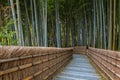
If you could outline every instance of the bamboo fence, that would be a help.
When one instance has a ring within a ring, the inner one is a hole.
[[[108,50],[94,48],[90,48],[87,50],[87,54],[89,57],[95,64],[97,68],[101,74],[102,75],[108,80],[120,80],[120,52]]]
[[[73,52],[73,53],[78,54],[86,54],[86,47],[84,46],[76,46],[78,47],[74,47]]]
[[[72,58],[73,49],[71,48],[53,48],[37,47],[27,47],[11,46],[1,46],[0,49],[0,80],[52,80],[54,76],[60,70],[69,62]]]

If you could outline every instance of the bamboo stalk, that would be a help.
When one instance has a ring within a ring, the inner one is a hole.
[[[114,26],[113,33],[114,31],[113,36],[114,34],[113,39],[113,50],[117,49],[116,48],[116,0],[114,0]]]
[[[17,67],[3,71],[0,71],[0,76],[6,74],[17,71],[19,68]]]
[[[29,80],[33,78],[33,76],[30,76],[24,79],[21,80]]]
[[[109,45],[110,43],[110,48],[112,51],[113,47],[113,43],[112,45],[113,40],[113,36],[112,29],[113,28],[112,25],[112,0],[110,0],[110,40]]]

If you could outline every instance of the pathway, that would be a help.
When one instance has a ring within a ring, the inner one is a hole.
[[[69,63],[71,64],[68,64],[66,68],[59,74],[57,76],[55,79],[56,80],[101,80],[100,76],[98,75],[100,74],[97,74],[95,69],[94,68],[90,63],[88,58],[86,57],[88,56],[75,54],[73,56],[73,60]]]

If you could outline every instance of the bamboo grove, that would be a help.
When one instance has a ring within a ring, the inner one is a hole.
[[[120,50],[120,1],[118,0],[4,0],[0,0],[0,45],[13,45],[26,46],[30,46],[61,47],[80,46],[84,46],[86,45],[98,48],[101,48],[115,50]]]

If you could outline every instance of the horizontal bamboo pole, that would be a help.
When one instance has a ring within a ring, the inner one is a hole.
[[[27,80],[34,79],[38,76],[42,75],[43,72],[44,77],[43,79],[47,80],[47,78],[51,77],[49,76],[55,73],[56,71],[61,69],[62,65],[66,64],[71,58],[68,58],[72,56],[72,48],[70,49],[56,49],[56,51],[55,52],[51,50],[50,52],[50,50],[45,53],[46,52],[42,53],[40,51],[39,53],[39,48],[37,49],[38,51],[36,51],[35,54],[29,51],[25,51],[25,48],[24,50],[24,54],[23,52],[18,56],[17,53],[21,52],[19,51],[24,49],[22,49],[20,48],[18,52],[16,53],[14,52],[11,57],[10,55],[6,56],[6,54],[8,54],[7,52],[1,60],[0,59],[0,64],[2,65],[1,69],[6,69],[1,71],[0,72],[0,77],[4,78],[6,77],[7,79],[8,75],[13,75],[20,71],[23,74],[18,73],[17,78],[20,78],[17,80]],[[12,67],[12,65],[9,67],[9,65],[7,69],[7,67],[3,68],[6,64],[7,65],[14,63],[15,62],[15,64],[13,64],[13,66],[17,65],[15,66],[17,67]],[[39,64],[43,66],[40,69],[40,71],[36,71],[37,67],[39,70]],[[35,69],[33,68],[36,68],[34,72],[31,72]],[[27,71],[29,72],[30,69],[30,72],[31,73],[24,72]],[[51,69],[53,73],[50,73]],[[14,76],[11,78],[14,79]],[[7,50],[7,48],[4,49]],[[18,49],[17,47],[16,50]],[[16,56],[18,57],[14,57],[15,56]],[[35,49],[33,50],[35,51]],[[38,62],[37,60],[38,58]],[[25,69],[25,71],[23,70]],[[28,53],[29,52],[31,53]]]
[[[106,77],[108,76],[110,78],[110,80],[113,80],[111,76],[103,69],[102,65],[98,65],[95,58],[94,60],[93,57],[92,57],[89,55],[88,55],[91,60],[98,66],[100,70],[103,70],[101,71],[107,75],[107,76],[103,75]],[[108,80],[107,77],[106,79]]]
[[[50,67],[51,68],[57,64],[57,63],[52,64],[54,65],[49,66],[49,68],[47,67],[48,68],[43,69],[43,71],[40,71],[34,74],[34,77],[37,76],[46,71],[49,70]],[[30,76],[28,77],[22,80],[29,80],[33,78],[33,76]],[[50,75],[47,76],[42,79],[47,79]],[[56,71],[54,71],[50,74],[52,74]]]
[[[110,56],[112,55],[107,55],[107,57],[120,61],[120,58],[116,58],[117,56],[116,54],[116,57]],[[96,53],[97,52],[91,49],[88,49],[90,50]],[[101,54],[101,55],[106,56],[105,54]],[[100,53],[99,51],[98,53]]]
[[[109,58],[107,61],[105,58],[101,57],[104,56],[105,55],[100,54],[103,55],[101,56],[99,54],[94,54],[95,52],[91,54],[93,54],[101,58],[102,59],[107,62],[110,63],[110,64],[115,66],[120,69],[120,65],[118,65],[114,62],[109,61]],[[114,59],[116,60],[115,57]],[[108,57],[109,56],[107,56],[107,57]],[[111,57],[110,56],[110,58],[111,58]],[[105,56],[105,57],[106,57],[106,56]]]
[[[91,58],[96,63],[96,65],[98,65],[101,69],[111,78],[111,80],[114,80],[114,78],[113,77],[111,77],[111,75],[105,71],[104,71],[105,68],[107,70],[110,71],[111,74],[114,74],[114,76],[116,76],[117,79],[120,79],[120,74],[117,73],[111,68],[111,66],[108,67],[108,65],[104,63],[109,63],[109,65],[111,65],[117,68],[119,68],[120,69],[120,65],[117,64],[116,61],[119,61],[119,59],[117,58],[117,56],[116,57],[111,57],[111,55],[106,55],[104,53],[102,53],[103,52],[98,50],[99,52],[95,51],[91,49],[88,50],[88,56],[91,57]],[[115,62],[112,61],[108,59],[114,59],[115,60]],[[96,63],[96,61],[99,62],[101,65],[99,65]],[[103,66],[103,67],[100,67],[100,66]],[[100,58],[100,60],[98,58]],[[103,61],[105,61],[103,62]],[[103,67],[105,67],[103,68]]]
[[[42,53],[44,54],[38,54],[25,56],[18,57],[6,59],[0,60],[0,63],[5,63],[15,61],[25,59],[29,58],[33,58],[43,56],[50,55],[54,55],[52,54],[46,53],[48,54]],[[54,54],[56,54],[55,52]]]
[[[32,65],[36,65],[49,61],[47,60],[49,59],[46,59],[42,61],[39,61],[27,64],[16,67],[2,71],[0,71],[0,76],[6,74],[13,72],[15,72],[19,70],[22,70],[26,68],[32,67]],[[50,59],[48,60],[53,60],[54,59],[58,57],[55,57]]]
[[[54,66],[60,63],[58,62],[59,63],[54,63],[54,64],[43,69],[43,70],[36,73],[35,74],[25,78],[25,79],[22,80],[29,80],[33,78],[34,75],[34,77],[39,75],[48,70]],[[44,80],[45,80],[51,75],[47,75],[49,76],[44,77]],[[61,57],[65,55],[66,54],[59,56]],[[57,57],[53,58],[56,59],[57,59]],[[53,71],[54,74],[55,71],[57,70]],[[46,61],[48,60],[43,60]],[[51,60],[52,60],[52,59],[51,58]]]

